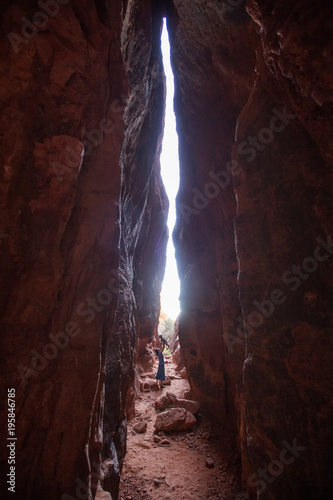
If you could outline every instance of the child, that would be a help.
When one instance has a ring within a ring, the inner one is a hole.
[[[159,349],[155,348],[155,353],[158,358],[159,362],[158,370],[156,375],[155,378],[156,379],[160,389],[164,388],[163,382],[165,381],[165,368],[164,357],[162,353]]]
[[[170,346],[166,339],[161,335],[159,335],[159,337],[162,347],[162,353],[164,349],[166,347],[164,346],[170,347]]]

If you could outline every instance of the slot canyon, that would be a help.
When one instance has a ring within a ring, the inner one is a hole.
[[[3,0],[1,12],[1,162],[0,166],[1,380],[1,497],[23,500],[76,500],[101,498],[117,500],[126,451],[128,423],[135,413],[138,395],[138,375],[151,361],[151,342],[157,342],[161,290],[166,260],[168,202],[160,173],[166,89],[161,50],[162,18],[167,20],[175,88],[174,106],[179,140],[180,184],[176,202],[177,220],[172,236],[181,285],[178,327],[180,350],[192,393],[219,432],[228,436],[239,472],[239,489],[235,500],[328,500],[333,497],[332,291],[333,249],[332,206],[333,124],[333,6],[323,0],[67,0]]]

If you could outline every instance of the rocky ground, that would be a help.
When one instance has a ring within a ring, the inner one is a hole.
[[[166,373],[171,379],[171,385],[159,391],[146,389],[139,397],[136,403],[136,417],[129,422],[128,437],[128,448],[121,481],[119,499],[124,500],[178,499],[210,500],[224,499],[231,500],[236,498],[239,491],[239,479],[237,457],[233,452],[227,437],[223,443],[214,429],[207,415],[201,411],[196,415],[197,423],[194,428],[186,431],[158,432],[154,429],[157,413],[155,402],[164,392],[172,392],[179,398],[183,398],[189,389],[187,380],[180,377],[170,359],[167,359]],[[138,423],[147,422],[147,428],[143,433],[139,433],[134,430]],[[141,381],[147,386],[147,382],[152,383],[153,379],[146,375]]]

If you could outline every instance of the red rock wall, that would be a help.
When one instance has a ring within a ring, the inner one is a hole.
[[[332,313],[329,307],[332,296],[332,249],[327,244],[332,234],[331,202],[332,194],[332,156],[330,139],[332,132],[332,44],[331,39],[332,11],[325,2],[252,1],[245,7],[245,2],[173,1],[169,25],[177,87],[176,104],[180,142],[181,184],[178,199],[178,219],[174,235],[180,275],[182,312],[179,324],[179,336],[193,392],[213,413],[231,434],[241,454],[244,498],[277,499],[323,499],[331,496],[330,459],[332,416]]]
[[[135,349],[138,356],[142,353],[141,348],[153,339],[160,312],[160,301],[159,296],[164,273],[168,233],[166,226],[168,203],[160,176],[159,159],[164,111],[164,95],[165,91],[160,47],[161,15],[160,9],[149,2],[131,1],[128,5],[123,24],[122,39],[122,51],[129,78],[130,96],[124,117],[125,135],[121,157],[122,175],[122,188],[120,200],[120,251],[119,274],[120,281],[118,305],[115,320],[115,336],[110,337],[107,353],[107,374],[105,387],[106,395],[103,458],[112,458],[109,449],[113,439],[118,450],[118,459],[122,462],[126,438],[125,403],[128,389],[130,400],[133,404],[134,373],[133,369]],[[111,474],[104,482],[104,487],[117,499],[117,490],[114,486],[114,479]],[[115,409],[114,398],[115,393],[119,394],[119,403]],[[115,423],[121,420],[122,424],[114,435]],[[128,369],[124,371],[124,361],[129,360]],[[131,414],[133,410],[129,406],[126,411]]]
[[[126,435],[126,398],[134,376],[134,347],[145,324],[155,325],[159,312],[159,292],[164,269],[166,234],[165,222],[167,207],[159,173],[158,155],[163,115],[163,83],[159,45],[160,19],[148,2],[69,1],[55,2],[47,15],[37,2],[17,1],[4,3],[1,14],[1,200],[2,204],[0,233],[1,303],[2,400],[1,429],[7,429],[6,388],[16,389],[16,498],[40,500],[66,498],[92,498],[102,460],[106,477],[103,483],[116,499],[119,474],[115,463],[122,464]],[[8,470],[6,447],[1,445],[0,457],[4,478]]]
[[[172,42],[172,55],[176,80],[176,97],[175,101],[180,147],[181,184],[178,199],[178,215],[174,238],[181,281],[181,300],[182,312],[179,323],[179,333],[183,356],[188,370],[194,397],[200,399],[236,436],[239,409],[235,403],[241,391],[244,346],[231,358],[223,340],[223,332],[232,326],[241,312],[238,295],[237,264],[234,240],[234,220],[236,205],[232,179],[231,150],[234,140],[237,118],[245,105],[253,87],[255,76],[254,68],[256,59],[253,49],[258,41],[252,21],[243,9],[234,13],[216,4],[206,5],[206,2],[174,2],[174,10],[170,9],[169,26]]]

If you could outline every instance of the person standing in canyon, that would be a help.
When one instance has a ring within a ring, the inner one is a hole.
[[[157,374],[156,373],[155,379],[156,379],[160,389],[164,388],[165,387],[163,383],[165,380],[165,366],[164,357],[162,353],[164,349],[164,345],[161,352],[158,348],[155,349],[155,353],[158,358],[159,362]]]

